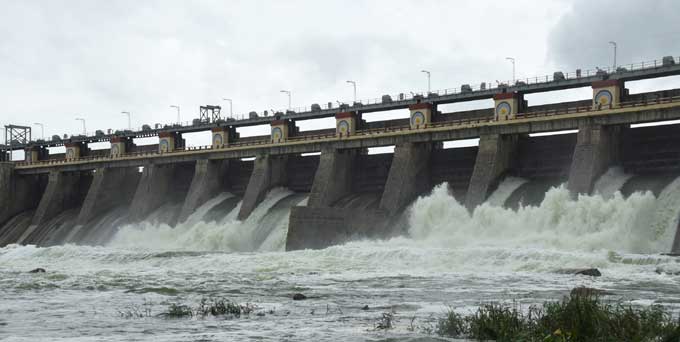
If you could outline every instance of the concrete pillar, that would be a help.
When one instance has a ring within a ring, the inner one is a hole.
[[[394,155],[380,204],[380,209],[384,210],[393,216],[411,203],[417,196],[429,190],[431,186],[430,175],[430,158],[432,150],[432,144],[428,143],[404,143],[396,145]]]
[[[0,163],[0,227],[2,227],[5,222],[17,213],[13,206],[15,201],[16,185],[16,179],[14,176],[14,163]]]
[[[680,256],[680,223],[679,221],[676,231],[670,254],[676,256]]]
[[[281,120],[275,120],[270,122],[271,128],[271,143],[285,143],[290,135],[292,135],[291,124],[290,120],[283,119]]]
[[[39,204],[28,228],[16,242],[20,244],[31,244],[38,243],[44,239],[49,232],[45,230],[44,224],[58,214],[79,204],[82,197],[83,189],[81,189],[81,174],[78,172],[67,172],[51,171],[49,175],[48,183]]]
[[[231,129],[228,127],[215,127],[211,129],[212,135],[212,148],[217,149],[226,147],[229,145]]]
[[[66,236],[64,241],[71,242],[79,236],[82,229],[95,218],[109,210],[124,203],[129,203],[139,180],[139,171],[135,168],[99,168],[94,171],[93,179],[83,203],[76,221],[76,225]]]
[[[167,132],[160,132],[158,136],[159,136],[159,153],[169,153],[181,148],[184,148],[185,142],[180,133],[172,132]]]
[[[617,162],[619,157],[619,143],[620,127],[597,125],[588,120],[580,123],[576,143],[569,175],[568,188],[573,195],[591,193],[594,183],[600,175],[604,173],[609,166]]]
[[[477,206],[483,203],[487,198],[496,188],[501,177],[512,165],[515,159],[519,137],[515,135],[505,136],[497,134],[481,135],[479,143],[479,147],[472,176],[471,177],[466,197],[466,206],[471,212]]]
[[[40,201],[41,196],[43,192],[45,182],[41,180],[41,175],[32,175],[22,176],[14,174],[14,163],[0,163],[0,228],[7,221],[16,215],[36,207]]]
[[[357,119],[358,117],[356,112],[341,112],[336,114],[336,134],[340,137],[347,137],[355,134],[357,126]]]
[[[494,96],[495,120],[499,121],[503,121],[516,118],[515,117],[518,113],[522,113],[522,111],[526,106],[526,104],[521,93],[499,93]]]
[[[623,82],[619,80],[605,80],[592,83],[593,97],[593,109],[597,110],[600,109],[608,109],[614,107],[618,107],[625,91]]]
[[[166,200],[166,196],[170,193],[170,189],[175,169],[174,164],[163,165],[147,164],[144,168],[132,201],[129,214],[131,220],[139,221],[143,219],[149,214],[160,207]]]
[[[411,129],[420,129],[427,128],[430,124],[432,122],[433,106],[431,103],[418,103],[409,106],[410,116],[410,125]]]
[[[224,180],[223,176],[226,172],[226,168],[228,165],[228,160],[198,160],[195,166],[195,170],[192,181],[179,216],[178,222],[183,222],[199,207],[222,191]]]
[[[265,198],[267,191],[276,186],[284,185],[287,179],[286,168],[287,159],[283,156],[275,156],[263,155],[257,157],[254,163],[254,167],[244,196],[242,202],[240,211],[238,217],[239,220],[245,220]]]
[[[82,143],[65,143],[65,159],[69,161],[74,161],[87,154],[87,145]]]
[[[49,152],[46,148],[39,146],[32,146],[24,148],[25,156],[24,161],[28,163],[38,162],[45,159],[49,158]]]
[[[352,184],[352,177],[354,165],[358,150],[340,150],[330,148],[322,150],[320,157],[319,165],[316,172],[308,201],[308,207],[329,207],[343,197],[351,192]]]
[[[313,208],[300,206],[292,208],[289,218],[289,227],[286,242],[286,251],[306,249],[319,249],[361,238],[385,238],[390,232],[391,226],[386,212],[381,211],[357,209],[329,208]]]
[[[113,158],[121,157],[133,150],[135,146],[132,138],[118,137],[112,137],[110,141],[110,156]]]

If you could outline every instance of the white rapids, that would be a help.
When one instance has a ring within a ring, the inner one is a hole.
[[[619,300],[645,304],[659,304],[678,309],[680,265],[674,257],[662,255],[670,250],[680,208],[680,179],[670,183],[657,198],[650,192],[638,192],[626,197],[620,195],[623,174],[612,171],[602,176],[596,194],[573,199],[564,187],[551,188],[539,206],[522,206],[516,211],[501,207],[523,181],[508,178],[491,197],[498,198],[497,204],[485,203],[471,213],[451,195],[445,183],[413,202],[407,213],[410,236],[379,240],[360,240],[320,250],[283,251],[290,206],[305,205],[305,199],[284,189],[273,189],[248,220],[237,221],[238,206],[218,222],[203,223],[202,217],[231,194],[222,194],[205,204],[185,222],[172,227],[157,221],[122,227],[107,246],[99,247],[67,245],[45,248],[11,245],[0,249],[0,339],[12,341],[45,340],[116,341],[139,340],[162,341],[222,341],[226,340],[285,341],[410,341],[430,337],[421,330],[409,330],[410,321],[425,326],[449,307],[464,311],[491,300],[512,301],[525,305],[560,298],[572,288],[583,285],[608,290]],[[197,305],[203,297],[223,297],[236,302],[257,304],[259,315],[237,319],[168,319],[162,315],[171,303]],[[395,329],[386,332],[373,329],[378,318],[386,311],[396,312]],[[604,274],[598,278],[576,276],[562,271],[566,269],[596,267]],[[291,294],[301,292],[309,297],[304,301],[292,301]],[[47,269],[46,273],[26,273],[37,266]]]

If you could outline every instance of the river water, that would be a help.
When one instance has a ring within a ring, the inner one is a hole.
[[[650,192],[636,192],[625,198],[611,187],[623,187],[622,172],[611,171],[597,184],[605,195],[582,196],[573,201],[563,187],[549,189],[539,206],[522,206],[516,211],[503,208],[502,202],[525,181],[511,178],[492,196],[494,202],[482,205],[471,214],[449,194],[446,185],[437,186],[430,195],[418,199],[407,214],[410,236],[378,241],[357,241],[321,250],[283,252],[289,207],[306,204],[306,196],[275,188],[246,222],[236,222],[237,202],[215,221],[201,219],[234,197],[224,193],[204,205],[188,221],[173,228],[164,224],[162,210],[145,223],[122,227],[104,246],[79,246],[69,244],[45,248],[11,245],[0,249],[0,339],[14,341],[423,341],[435,338],[426,332],[448,308],[467,313],[483,302],[506,301],[526,305],[559,299],[575,286],[595,287],[612,292],[611,298],[643,305],[662,304],[676,310],[680,302],[680,266],[674,257],[660,255],[670,250],[680,207],[680,180],[671,181],[657,197]],[[257,305],[254,313],[242,318],[205,317],[169,318],[163,315],[172,303],[196,306],[202,298],[218,298]],[[565,274],[564,269],[596,267],[604,274],[595,278]],[[379,319],[384,312],[394,312],[394,328],[386,331],[375,329]],[[304,293],[309,299],[298,301],[291,300],[294,293]],[[46,273],[27,273],[36,267],[47,269]]]

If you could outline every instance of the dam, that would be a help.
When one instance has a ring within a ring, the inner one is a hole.
[[[227,218],[256,226],[249,247],[235,246],[236,250],[251,250],[265,244],[278,226],[286,250],[319,249],[356,239],[395,236],[406,233],[400,222],[406,209],[419,197],[427,194],[444,182],[448,190],[471,213],[513,178],[523,180],[498,199],[507,208],[541,204],[549,188],[564,185],[573,198],[594,193],[599,179],[614,167],[631,176],[616,189],[625,194],[648,190],[660,198],[680,174],[680,137],[678,124],[635,128],[631,125],[680,119],[680,89],[630,94],[625,82],[680,75],[680,59],[666,56],[660,61],[611,70],[603,68],[591,73],[557,74],[548,77],[475,88],[468,86],[449,91],[410,95],[383,96],[378,100],[341,105],[311,106],[308,110],[277,112],[269,116],[255,115],[245,120],[224,120],[214,114],[215,106],[201,107],[202,117],[192,126],[174,126],[56,140],[1,145],[0,186],[0,245],[17,244],[47,246],[69,243],[98,245],[109,241],[119,227],[132,222],[158,221],[172,228],[210,215],[219,222]],[[528,94],[585,87],[592,88],[592,99],[533,106],[524,97]],[[300,131],[296,123],[317,118],[335,118],[336,129]],[[187,147],[181,134],[209,131],[213,141],[211,146]],[[487,109],[452,112],[439,110],[446,104],[488,100]],[[368,113],[402,110],[408,113],[408,118],[368,122],[362,117]],[[235,128],[269,124],[271,135],[240,138]],[[478,146],[445,149],[444,143],[479,138]],[[156,137],[159,143],[149,146],[136,146],[134,139]],[[394,146],[394,153],[368,154],[368,148]],[[92,151],[87,144],[109,141],[110,149]],[[672,222],[677,227],[679,203],[670,209]],[[680,253],[680,237],[676,236],[669,253]],[[24,160],[14,161],[9,156],[16,150],[24,151]],[[64,146],[65,153],[50,155],[48,147]],[[560,131],[574,131],[568,134],[542,135]]]

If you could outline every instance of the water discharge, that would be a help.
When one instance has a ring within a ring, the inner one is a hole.
[[[157,219],[147,220],[140,223],[123,226],[112,239],[108,246],[120,248],[142,248],[156,250],[180,250],[201,251],[244,252],[257,251],[273,232],[280,235],[282,231],[287,231],[287,216],[291,207],[304,199],[283,188],[275,188],[269,192],[264,200],[245,221],[238,221],[236,217],[240,209],[240,204],[235,207],[222,219],[215,221],[204,221],[204,216],[216,206],[234,196],[227,193],[223,193],[207,202],[199,208],[185,221],[173,227]],[[280,241],[277,245],[268,244],[275,250],[283,250],[286,241]]]
[[[514,177],[509,176],[505,178],[499,185],[498,187],[489,197],[486,202],[490,205],[495,206],[502,207],[513,193],[524,184],[528,181],[522,178]]]
[[[620,191],[624,185],[624,184],[633,176],[624,172],[623,168],[619,167],[611,167],[605,174],[600,177],[594,186],[594,193],[599,194],[606,199],[610,199],[614,196],[616,192]]]
[[[240,208],[233,194],[223,193],[204,204],[185,221],[174,226],[166,224],[173,207],[158,210],[142,223],[124,225],[106,245],[97,247],[68,245],[44,248],[12,245],[0,249],[0,307],[8,314],[0,318],[0,334],[27,336],[35,340],[68,340],[90,335],[105,341],[146,340],[168,341],[205,340],[371,341],[380,340],[409,341],[428,336],[421,331],[407,329],[412,317],[416,325],[426,325],[450,305],[463,312],[489,300],[517,301],[523,305],[557,299],[574,287],[584,285],[607,290],[623,301],[632,300],[637,304],[659,304],[678,308],[680,268],[675,258],[659,254],[669,252],[680,207],[680,179],[673,180],[655,197],[651,191],[638,191],[626,196],[621,194],[626,175],[610,169],[597,184],[598,193],[573,199],[563,185],[549,189],[537,204],[532,190],[546,186],[507,177],[487,202],[469,213],[444,183],[413,203],[406,214],[410,235],[382,240],[360,240],[324,249],[283,252],[290,207],[306,204],[306,195],[274,188],[246,221],[235,220]],[[166,319],[161,315],[171,303],[195,305],[204,297],[211,296],[258,304],[260,315],[233,320],[213,319]],[[396,310],[397,323],[391,332],[375,331],[375,322],[383,312]],[[598,267],[604,275],[599,278],[582,277],[562,272],[566,268]],[[523,187],[512,210],[501,206]],[[290,296],[299,291],[310,297],[304,301],[293,301]],[[147,309],[152,313],[147,317],[129,318],[132,313]],[[46,274],[25,273],[36,266],[48,269]],[[40,312],[41,328],[35,329],[36,312]]]

